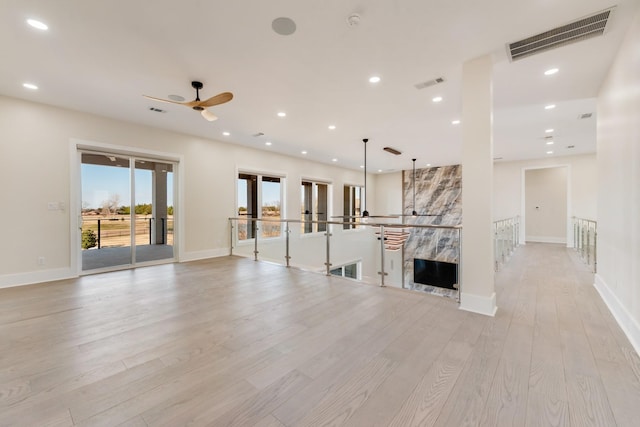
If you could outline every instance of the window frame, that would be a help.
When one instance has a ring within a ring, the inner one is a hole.
[[[348,222],[351,224],[343,224],[343,231],[357,230],[362,228],[357,226],[360,222],[360,218],[347,218],[361,215],[363,193],[364,191],[364,186],[362,185],[349,184],[345,183],[343,186],[343,222]],[[353,193],[356,189],[359,190],[359,198],[357,199],[359,202],[357,208],[355,202],[356,198],[355,194],[351,197]]]
[[[240,201],[239,196],[238,182],[242,175],[256,177],[255,202],[257,213],[250,216],[252,218],[263,219],[263,183],[268,181],[263,180],[263,178],[278,179],[280,186],[279,192],[280,214],[280,219],[285,211],[286,175],[282,173],[263,171],[257,171],[249,169],[237,168],[235,176],[235,211],[238,217],[240,217],[239,206]],[[281,222],[280,231],[277,236],[267,237],[262,234],[263,230],[260,226],[258,237],[262,240],[275,240],[284,238],[284,229]],[[248,242],[253,242],[257,233],[254,225],[252,233],[254,235],[241,240],[239,235],[240,227],[236,227],[236,238],[238,243],[242,244]],[[249,199],[249,192],[247,187],[247,202]],[[251,222],[256,224],[256,220]],[[246,229],[249,230],[248,224]]]
[[[310,178],[301,177],[300,184],[300,196],[301,210],[300,214],[301,220],[308,220],[307,215],[311,216],[311,221],[329,221],[332,202],[332,182],[324,179]],[[327,232],[328,224],[320,224],[314,223],[308,224],[302,223],[300,227],[300,236],[320,235]],[[318,186],[326,186],[325,193],[326,199],[324,205],[326,212],[322,213],[323,218],[320,218],[320,213],[316,212],[320,210],[322,206],[320,203],[320,191]],[[306,198],[309,193],[312,196],[310,201]],[[305,184],[309,184],[309,188],[305,188]]]
[[[355,260],[357,261],[346,262],[348,263],[341,264],[335,267],[331,267],[330,274],[338,277],[343,277],[349,279],[361,281],[362,279],[362,260]],[[346,267],[355,266],[356,270],[356,278],[350,277],[345,275],[346,271]],[[340,269],[342,274],[334,274],[334,271]]]

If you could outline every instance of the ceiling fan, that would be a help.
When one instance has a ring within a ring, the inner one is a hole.
[[[186,102],[182,102],[157,98],[145,95],[142,96],[157,101],[183,105],[193,109],[193,110],[200,111],[202,116],[209,121],[214,121],[219,118],[212,113],[207,108],[225,103],[231,101],[233,98],[233,94],[229,92],[224,92],[202,101],[199,99],[199,90],[203,88],[203,83],[198,81],[192,81],[191,84],[196,91],[196,98],[194,101]]]

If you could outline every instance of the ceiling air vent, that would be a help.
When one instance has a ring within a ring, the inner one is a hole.
[[[149,107],[149,110],[155,112],[162,113],[166,113],[166,111],[158,108],[153,107]]]
[[[614,7],[567,24],[507,45],[510,60],[514,61],[549,50],[593,37],[603,35],[605,31]]]
[[[583,113],[585,114],[580,114],[578,117],[578,119],[588,119],[592,117],[592,113]]]
[[[400,151],[391,147],[384,147],[383,150],[395,155],[400,155],[401,153]]]
[[[445,81],[444,77],[440,77],[434,79],[419,83],[415,84],[416,89],[422,89],[440,84],[444,82]]]
[[[251,136],[255,137],[259,137],[264,136],[264,133],[260,132],[254,134]]]

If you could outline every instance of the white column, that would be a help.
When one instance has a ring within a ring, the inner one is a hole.
[[[461,287],[461,309],[493,316],[497,310],[494,286],[494,257],[492,225],[493,219],[493,152],[492,129],[492,58],[488,55],[467,61],[463,66],[462,99],[462,132],[463,138],[462,161],[462,219],[463,227]]]

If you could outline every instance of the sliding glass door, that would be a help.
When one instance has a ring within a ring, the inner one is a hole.
[[[131,267],[140,263],[160,262],[175,259],[173,242],[174,230],[173,216],[174,212],[173,193],[174,163],[105,153],[81,152],[82,209],[82,226],[81,239],[82,271],[104,270]]]

